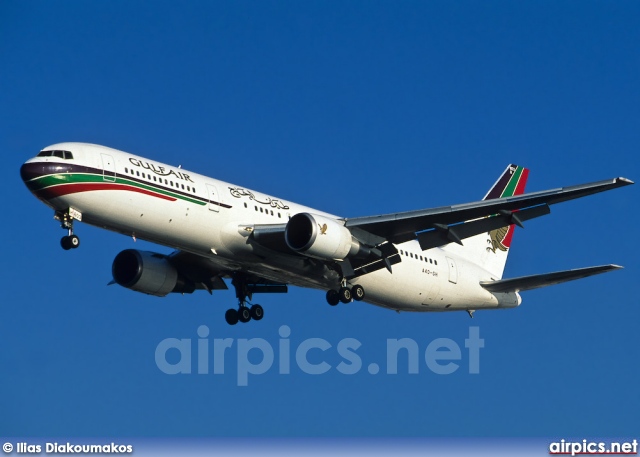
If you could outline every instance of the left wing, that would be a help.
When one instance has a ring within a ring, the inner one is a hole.
[[[629,185],[634,183],[624,177],[598,182],[500,198],[496,198],[458,205],[383,215],[332,220],[319,216],[319,223],[312,214],[296,214],[287,224],[259,225],[247,227],[251,241],[272,250],[315,258],[340,267],[345,278],[351,278],[385,268],[391,271],[393,265],[401,261],[395,244],[417,239],[422,251],[454,242],[461,244],[463,239],[515,224],[522,227],[524,222],[550,213],[550,205]],[[338,258],[333,250],[327,249],[332,254],[307,254],[306,248],[317,241],[322,244],[330,239],[322,236],[327,229],[327,224],[337,225],[328,231],[342,234],[336,242],[342,246],[353,247],[341,251],[342,255]],[[293,234],[301,235],[306,243],[304,248],[297,249],[288,242],[287,235],[289,228]],[[291,226],[296,218],[302,223],[297,227],[305,233],[296,232],[296,228]]]
[[[394,243],[399,243],[422,238],[423,250],[456,241],[461,244],[461,240],[496,228],[513,224],[522,226],[522,221],[550,213],[548,205],[554,204],[633,184],[631,180],[621,177],[614,179],[509,197],[486,200],[471,203],[399,213],[346,219],[346,228],[358,228]],[[416,235],[427,230],[434,231],[434,235]],[[435,237],[440,237],[441,241],[434,243]],[[484,221],[480,218],[490,218]]]

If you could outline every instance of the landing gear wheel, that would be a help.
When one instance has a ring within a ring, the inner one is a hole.
[[[242,306],[238,311],[237,313],[238,317],[238,320],[243,323],[248,323],[251,319],[251,314],[250,310],[246,306]]]
[[[68,241],[71,248],[74,249],[79,247],[80,243],[79,237],[76,235],[72,235],[68,237]]]
[[[66,236],[62,237],[61,241],[61,245],[64,250],[74,249],[78,247],[79,247],[80,243],[79,237],[76,235],[68,235],[70,236]]]
[[[329,290],[326,294],[326,299],[329,304],[329,305],[334,306],[338,305],[340,301],[340,296],[338,291],[331,289],[333,290]]]
[[[234,309],[228,309],[225,314],[225,318],[226,322],[230,325],[236,325],[239,319],[238,312]]]
[[[341,287],[338,293],[339,295],[339,300],[343,303],[350,303],[352,299],[352,294],[350,289],[346,287]]]
[[[257,304],[254,304],[250,309],[250,315],[252,319],[257,321],[262,319],[264,316],[264,311],[261,305]]]
[[[365,297],[365,293],[364,288],[360,285],[356,285],[352,287],[351,292],[354,300],[357,301],[362,301]]]

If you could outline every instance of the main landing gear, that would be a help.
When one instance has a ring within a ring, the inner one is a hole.
[[[234,325],[239,322],[246,323],[253,319],[257,321],[262,319],[264,316],[264,311],[261,305],[257,304],[252,304],[247,300],[252,297],[248,287],[246,275],[237,272],[232,281],[232,285],[234,286],[239,303],[238,310],[234,309],[227,310],[225,314],[225,320],[230,325]]]
[[[68,235],[61,238],[60,242],[61,246],[64,250],[68,250],[78,248],[80,244],[80,240],[78,236],[73,233],[73,220],[76,219],[80,220],[79,216],[80,213],[70,208],[67,212],[63,213],[59,212],[56,212],[55,217],[57,219],[61,222],[61,228],[68,230]]]
[[[337,290],[332,289],[327,292],[326,297],[327,301],[331,306],[335,306],[341,302],[346,304],[351,302],[352,300],[359,301],[363,300],[365,297],[365,293],[364,288],[360,285],[355,285],[350,288],[346,285],[346,280],[342,280],[341,287]]]

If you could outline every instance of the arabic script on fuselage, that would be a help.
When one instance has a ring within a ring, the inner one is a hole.
[[[229,187],[230,192],[233,197],[238,198],[247,197],[257,203],[272,206],[270,207],[286,210],[290,207],[286,205],[280,200],[265,196],[263,199],[258,199],[252,192],[240,187]]]

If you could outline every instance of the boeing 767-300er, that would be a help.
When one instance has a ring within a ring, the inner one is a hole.
[[[525,194],[528,169],[510,164],[480,202],[366,217],[343,218],[168,165],[103,146],[83,143],[60,143],[45,148],[21,166],[21,177],[30,191],[52,209],[68,234],[60,241],[65,250],[79,247],[80,240],[74,233],[75,220],[176,249],[169,255],[131,249],[120,252],[112,263],[113,282],[135,291],[163,297],[171,292],[191,293],[200,288],[210,292],[228,287],[224,279],[230,279],[238,300],[238,307],[227,310],[225,317],[229,324],[261,319],[265,313],[261,305],[249,303],[254,293],[287,291],[288,284],[325,290],[329,305],[361,300],[396,311],[467,311],[472,317],[475,310],[517,307],[522,302],[519,292],[598,274],[622,267],[606,265],[507,279],[502,278],[515,226],[550,212],[550,205],[632,184],[629,179],[619,178]]]

